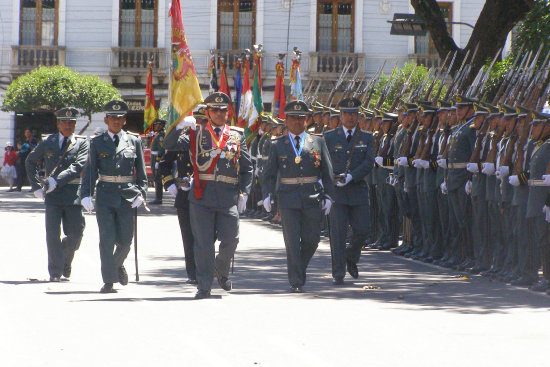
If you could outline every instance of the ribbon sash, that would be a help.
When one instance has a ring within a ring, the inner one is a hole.
[[[306,133],[304,132],[301,138],[299,150],[296,150],[295,143],[290,137],[290,133],[287,135],[289,140],[291,144],[291,146],[296,156],[296,157],[300,157],[304,146]]]

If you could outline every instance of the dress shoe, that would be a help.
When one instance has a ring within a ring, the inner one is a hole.
[[[522,276],[516,279],[511,282],[511,285],[516,286],[520,286],[524,287],[526,286],[530,286],[534,284],[534,279],[528,277]]]
[[[119,283],[124,286],[128,284],[128,275],[123,265],[118,268],[118,273]]]
[[[357,279],[359,276],[357,265],[352,261],[348,259],[346,261],[347,269],[348,273],[355,279]]]
[[[291,286],[289,290],[290,293],[303,293],[303,290],[301,286]]]
[[[13,192],[17,190],[13,188],[11,188],[6,192]]]
[[[72,268],[70,264],[64,264],[63,275],[65,278],[69,278],[70,277]]]
[[[344,283],[344,278],[342,277],[336,277],[335,279],[334,277],[332,281],[333,285],[343,285]]]
[[[56,276],[51,276],[49,281],[52,282],[60,282],[60,277]]]
[[[470,275],[471,274],[474,275],[480,274],[482,272],[486,271],[487,269],[477,265],[473,267],[469,270]]]
[[[195,295],[194,298],[195,299],[203,299],[210,298],[211,294],[211,292],[206,290],[198,290]]]
[[[548,280],[544,279],[540,280],[535,284],[528,288],[531,290],[537,292],[543,292],[549,289],[549,284]]]
[[[162,200],[156,199],[154,200],[148,204],[155,205],[160,205],[162,204]]]
[[[274,218],[274,214],[267,214],[267,215],[260,219],[262,219],[262,221],[270,221]]]
[[[223,290],[227,291],[231,291],[232,287],[232,283],[228,278],[221,276],[218,275],[217,278],[218,283]]]
[[[421,260],[425,263],[433,263],[434,260],[433,257],[429,256],[424,258]]]
[[[117,293],[117,292],[113,287],[113,283],[105,283],[102,288],[101,287],[100,293]]]
[[[186,282],[186,284],[195,285],[199,284],[198,283],[196,279],[188,279]]]

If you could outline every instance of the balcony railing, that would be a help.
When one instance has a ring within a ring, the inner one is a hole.
[[[167,50],[163,48],[121,48],[115,47],[112,48],[111,69],[111,75],[140,74],[147,73],[149,63],[151,60],[154,71],[160,73],[166,73],[168,64],[167,61]]]
[[[55,46],[22,45],[21,45],[16,45],[11,47],[13,52],[12,61],[12,74],[22,74],[40,66],[44,66],[65,65],[65,47]]]
[[[410,62],[414,62],[418,65],[422,65],[428,68],[441,66],[442,62],[442,61],[438,55],[416,54],[409,54],[409,60]]]
[[[310,53],[309,55],[311,64],[310,75],[312,78],[325,79],[329,80],[338,78],[346,66],[350,63],[352,64],[348,69],[347,74],[355,74],[356,71],[359,70],[358,76],[363,76],[365,71],[365,54],[361,53]]]

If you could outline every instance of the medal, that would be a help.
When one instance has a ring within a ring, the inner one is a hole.
[[[296,164],[300,164],[302,160],[303,159],[299,156],[296,156],[295,158],[295,162]]]
[[[222,152],[220,156],[221,159],[224,159],[226,155],[225,152]]]
[[[210,155],[213,159],[214,158],[217,156],[217,151],[215,150],[211,152],[210,151]]]
[[[300,164],[302,160],[301,156],[300,156],[304,145],[306,133],[303,133],[298,150],[296,148],[292,142],[290,138],[290,135],[287,135],[288,138],[290,142],[291,147],[292,147],[294,152],[296,156],[294,161],[295,161],[296,164]]]

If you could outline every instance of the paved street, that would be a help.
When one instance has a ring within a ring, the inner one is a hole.
[[[48,283],[43,204],[28,193],[6,193],[6,188],[0,188],[0,245],[0,323],[1,327],[0,366],[18,366],[349,366],[548,366],[548,347],[550,340],[550,297],[523,290],[404,259],[387,252],[363,251],[359,280],[346,280],[346,286],[336,288],[331,285],[329,243],[324,239],[311,263],[305,294],[288,294],[284,246],[280,229],[259,220],[241,220],[241,237],[236,256],[233,292],[227,293],[215,286],[212,299],[197,301],[192,300],[196,288],[184,284],[185,276],[181,238],[171,199],[139,217],[139,263],[141,280],[119,288],[119,293],[106,295],[98,293],[101,284],[97,224],[93,215],[86,215],[85,237],[75,258],[71,282]],[[133,249],[125,265],[133,281],[134,272]]]

